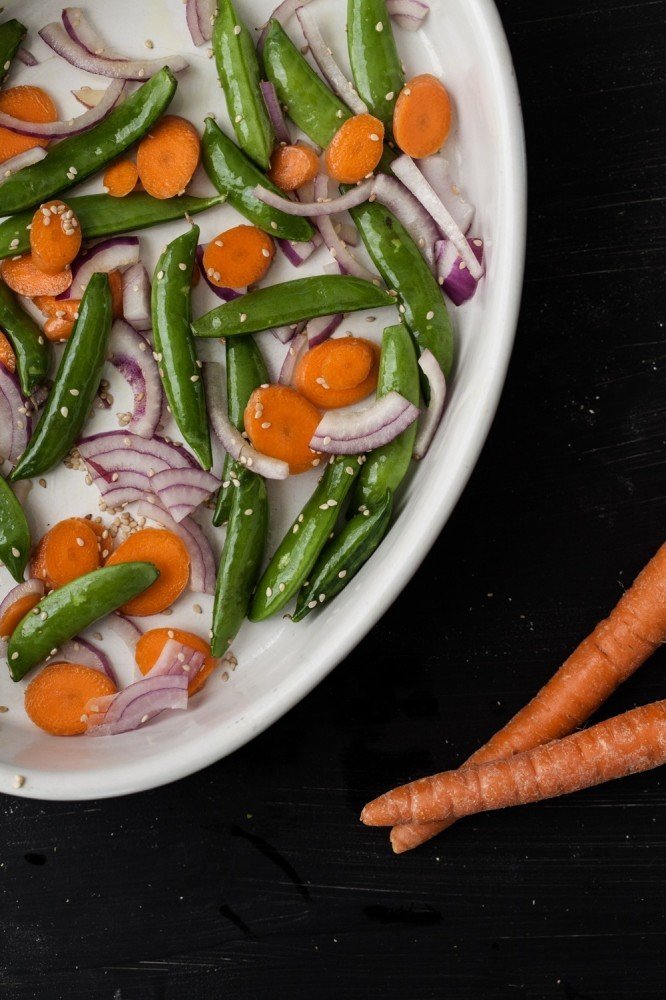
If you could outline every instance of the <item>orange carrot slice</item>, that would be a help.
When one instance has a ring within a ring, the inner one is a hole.
[[[114,319],[122,318],[123,314],[123,303],[122,276],[120,271],[115,270],[108,273],[108,277],[112,300],[112,314]]]
[[[0,362],[9,372],[14,373],[16,369],[16,358],[12,347],[6,335],[0,329]]]
[[[43,204],[33,215],[30,233],[30,242],[33,264],[39,270],[50,275],[56,275],[63,271],[76,257],[80,249],[82,241],[81,229],[76,215],[63,201],[53,200]]]
[[[37,545],[31,561],[31,576],[42,580],[48,590],[53,590],[83,575],[96,569],[101,565],[100,538],[94,524],[88,519],[75,517],[58,522],[43,536]]]
[[[104,174],[103,180],[103,184],[108,194],[114,197],[123,198],[135,189],[139,176],[138,169],[135,163],[128,159],[121,159],[110,166]]]
[[[57,274],[47,274],[36,267],[31,255],[28,254],[20,257],[3,260],[0,266],[0,274],[7,285],[17,294],[32,297],[44,295],[56,296],[67,290],[72,285],[72,270],[68,267]]]
[[[252,445],[258,450],[270,456],[288,462],[292,474],[299,474],[319,464],[320,458],[308,445],[320,420],[320,413],[311,403],[292,388],[280,384],[257,388],[250,397],[244,415],[245,428]]]
[[[84,710],[89,699],[116,693],[116,687],[109,677],[100,671],[78,664],[59,662],[48,666],[30,682],[25,693],[25,710],[32,722],[47,733],[58,736],[70,736],[84,733],[86,729]]]
[[[174,197],[184,192],[198,166],[200,155],[200,138],[194,126],[183,117],[168,115],[161,118],[139,145],[137,153],[137,167],[140,180],[147,193],[156,198],[163,199]]]
[[[129,601],[121,610],[128,615],[145,616],[162,612],[176,600],[186,587],[189,577],[190,560],[188,552],[182,540],[175,534],[165,529],[155,529],[149,528],[137,532],[129,536],[112,554],[107,561],[107,565],[138,561],[152,563],[159,572],[159,577],[149,588]]]
[[[40,601],[40,595],[35,593],[23,596],[10,605],[0,620],[0,638],[7,639],[13,632],[19,623]]]
[[[414,158],[421,158],[434,154],[443,146],[449,133],[451,122],[451,105],[447,90],[439,80],[430,74],[423,74],[415,77],[406,84],[397,99],[394,110],[393,132],[396,142],[402,151]]]
[[[273,183],[284,191],[291,191],[295,190],[316,177],[320,166],[319,158],[314,150],[304,143],[297,143],[278,147],[271,156],[271,164],[268,176]]]
[[[158,628],[150,630],[142,635],[137,643],[135,654],[137,664],[142,674],[147,674],[157,661],[167,641],[172,639],[206,655],[204,663],[199,671],[188,685],[188,692],[190,696],[202,689],[213,670],[218,666],[220,661],[212,656],[209,644],[193,633],[179,629]]]
[[[375,344],[362,338],[349,336],[328,340],[306,352],[299,361],[294,374],[294,386],[307,399],[316,406],[326,409],[348,406],[365,398],[377,388],[380,352]]]
[[[33,300],[38,307],[47,318],[43,331],[47,338],[53,342],[62,342],[67,340],[72,334],[79,310],[80,300],[76,299],[57,299],[52,296],[36,296]]]
[[[57,120],[57,110],[50,96],[41,88],[33,86],[19,86],[0,92],[0,111],[24,121],[36,123],[49,123]],[[0,163],[36,146],[47,147],[49,140],[45,138],[36,138],[20,135],[4,127],[0,127]]]
[[[325,165],[330,176],[341,183],[356,183],[372,173],[378,164],[383,152],[384,126],[381,121],[369,114],[360,114],[346,120],[334,136],[325,152]]]
[[[240,225],[219,234],[209,243],[204,252],[203,262],[206,273],[211,283],[219,287],[243,288],[262,279],[268,270],[275,255],[275,246],[272,238],[255,226],[247,225]]]

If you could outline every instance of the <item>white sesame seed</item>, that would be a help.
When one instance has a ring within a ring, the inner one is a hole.
[[[157,274],[157,278],[158,280],[162,280],[164,276],[164,273],[161,269]]]
[[[16,651],[11,654],[11,658],[12,660],[16,660],[17,659],[19,655]]]
[[[432,320],[434,317],[434,313],[431,309],[426,315],[426,320]]]
[[[317,607],[317,601],[315,600],[313,600],[308,603],[308,608],[312,609],[316,607]]]
[[[187,267],[187,266],[184,262],[180,262],[178,266],[181,271],[186,271]]]
[[[247,318],[247,314],[245,313],[241,313],[240,316],[240,322],[242,323],[246,322]]]
[[[198,382],[200,378],[200,376],[196,374],[191,376],[190,377],[190,381],[192,381],[194,383]]]
[[[371,141],[375,142],[379,142],[379,135],[375,133],[371,133],[369,137]]]
[[[26,778],[22,775],[16,774],[13,779],[13,786],[16,790],[20,788],[24,785]],[[4,67],[7,68],[9,63]]]
[[[151,39],[147,39],[146,38],[145,43],[146,48],[151,49],[155,48],[154,47],[154,43]]]
[[[394,93],[395,92],[391,91],[387,93],[386,92],[385,99],[387,101],[392,101],[394,97]]]
[[[244,511],[244,515],[247,516],[251,516],[253,513],[253,509],[249,508]]]
[[[276,223],[273,221],[271,221],[270,225],[273,230],[277,230],[277,223]]]
[[[261,427],[263,429],[269,429],[271,426],[271,422],[265,421],[266,422],[262,422]]]
[[[202,614],[203,610],[200,604],[196,603],[194,604],[193,605],[193,611],[198,614]]]
[[[242,30],[240,25],[235,25],[233,31],[234,35],[236,35],[236,36],[240,35],[241,31]]]
[[[60,408],[60,412],[63,417],[66,418],[68,417],[68,412],[69,412],[67,407],[64,406]]]
[[[272,588],[268,587],[266,589],[266,597],[270,598],[272,595]]]
[[[21,553],[19,549],[15,547],[12,547],[11,551],[14,558],[19,558]]]
[[[323,443],[325,446],[331,443],[331,437],[329,436],[325,436],[323,440]]]

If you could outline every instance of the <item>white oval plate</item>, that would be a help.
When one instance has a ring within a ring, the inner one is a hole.
[[[487,273],[475,298],[453,314],[457,332],[456,367],[445,417],[432,448],[401,493],[387,541],[331,606],[296,625],[280,617],[258,625],[245,624],[234,645],[238,669],[214,675],[185,713],[167,713],[139,731],[110,739],[54,738],[31,725],[22,708],[25,683],[13,684],[3,668],[0,677],[0,703],[10,708],[0,719],[0,791],[36,798],[62,800],[108,797],[147,789],[183,777],[227,755],[254,737],[306,695],[363,637],[387,609],[419,565],[450,514],[478,458],[496,408],[512,346],[519,305],[523,270],[526,190],[522,121],[512,63],[499,17],[491,0],[433,0],[424,30],[411,34],[395,29],[408,75],[429,71],[443,78],[454,98],[457,126],[446,150],[462,188],[477,207],[473,230],[486,241]],[[193,63],[182,77],[171,109],[200,124],[210,111],[229,129],[224,102],[206,48],[197,51],[188,38],[183,0],[113,0],[88,0],[84,6],[109,45],[130,56],[156,56],[183,51]],[[104,87],[106,82],[70,67],[39,40],[37,29],[60,16],[61,0],[16,0],[6,5],[3,17],[17,16],[31,29],[27,44],[40,61],[36,68],[13,67],[9,84],[33,83],[47,87],[57,100],[62,117],[82,113],[69,90],[83,86]],[[46,490],[35,483],[25,503],[35,539],[60,517],[99,512],[96,489],[85,486],[82,473],[62,468],[48,475]],[[271,552],[314,484],[314,473],[272,487]],[[207,635],[212,599],[186,592],[170,616],[151,619],[149,626],[175,624]],[[347,66],[343,31],[345,0],[315,0],[312,8],[339,61]],[[162,246],[184,228],[181,222],[147,231],[141,238],[143,258],[151,271]],[[241,220],[226,205],[198,217],[204,241]],[[111,374],[112,412],[94,416],[94,430],[116,427],[116,412],[128,409],[129,393]],[[135,669],[118,639],[102,624],[97,632],[126,683]],[[344,326],[379,340],[383,326],[396,321],[393,310],[385,310],[370,324],[363,315],[351,318]],[[237,0],[239,12],[250,26],[262,25],[273,5],[270,0]],[[295,271],[282,260],[270,275],[271,281],[318,272],[330,259],[322,248],[313,263]],[[261,342],[275,375],[285,351],[268,334]],[[218,553],[224,533],[211,528],[209,511],[201,511],[200,520]],[[200,283],[194,306],[201,313],[217,302]],[[193,184],[194,193],[207,193],[211,187],[200,173]],[[81,187],[82,191],[101,190],[99,176]],[[3,568],[0,593],[4,596],[12,582]],[[207,355],[222,350],[216,344],[203,347]],[[17,774],[26,779],[18,791]]]

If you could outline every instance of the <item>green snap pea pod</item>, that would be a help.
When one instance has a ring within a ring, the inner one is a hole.
[[[65,457],[79,437],[92,405],[106,356],[112,317],[112,303],[108,277],[105,273],[95,273],[90,279],[82,298],[73,332],[66,344],[53,386],[28,446],[9,476],[11,482],[42,474]]]
[[[152,313],[154,341],[163,383],[172,414],[185,440],[191,447],[203,468],[208,469],[212,466],[212,453],[204,387],[191,329],[191,283],[199,232],[198,226],[192,226],[189,230],[171,242],[159,258],[152,285]]]
[[[357,514],[344,526],[342,530],[324,549],[310,575],[310,581],[299,592],[293,620],[300,621],[316,608],[328,602],[342,590],[374,552],[382,540],[389,523],[392,507],[392,493],[388,489],[377,507]]]
[[[329,314],[351,312],[394,305],[396,300],[385,291],[369,281],[352,276],[322,275],[293,280],[256,290],[210,311],[193,324],[194,335],[204,337],[219,337],[248,334]]]
[[[259,581],[248,616],[251,621],[260,621],[280,611],[296,594],[307,578],[338,519],[339,508],[349,491],[363,462],[360,457],[338,456],[328,462],[320,482],[285,536]]]
[[[205,122],[202,143],[202,160],[206,173],[218,191],[226,196],[229,203],[252,223],[272,236],[299,242],[306,242],[312,238],[314,231],[310,221],[301,217],[292,216],[264,204],[253,193],[256,186],[261,185],[280,195],[284,194],[255,166],[220,128],[212,118],[208,117]]]
[[[101,568],[78,578],[53,591],[39,602],[32,611],[21,620],[10,638],[7,653],[10,675],[15,682],[21,680],[29,669],[54,654],[58,647],[98,620],[110,614],[155,582],[160,573],[150,562],[130,562]]]
[[[0,25],[0,83],[4,80],[13,59],[27,32],[26,28],[22,23],[15,19],[10,19]]]
[[[363,505],[373,510],[382,500],[388,490],[394,493],[406,473],[411,461],[417,429],[416,421],[394,440],[369,454],[356,483],[352,504],[355,509]],[[418,407],[419,401],[419,371],[413,341],[406,327],[401,324],[384,329],[377,389],[377,398],[395,390]]]
[[[238,17],[231,0],[219,0],[213,31],[212,44],[219,80],[225,94],[228,110],[239,145],[249,157],[266,171],[270,165],[270,158],[275,142],[275,136],[260,89],[261,72],[252,38],[246,26]]]
[[[442,291],[418,248],[399,221],[380,202],[366,203],[350,211],[372,260],[387,284],[397,292],[404,320],[421,350],[430,348],[448,379],[453,362],[453,330]]]
[[[22,390],[25,395],[30,395],[45,380],[49,368],[50,348],[35,321],[21,308],[12,291],[0,280],[0,327],[6,334],[11,343],[17,362],[17,370]]]
[[[244,428],[244,412],[252,392],[261,385],[269,382],[269,375],[261,351],[252,336],[238,338],[228,338],[225,343],[228,413],[230,421],[236,429],[242,432]],[[219,526],[228,519],[231,507],[231,500],[236,488],[232,484],[233,478],[240,482],[243,466],[227,454],[224,461],[222,476],[222,484],[218,492],[216,508],[213,517],[213,524]]]
[[[67,203],[77,216],[86,239],[125,233],[200,213],[223,202],[224,196],[201,198],[186,195],[169,199],[156,199],[144,192],[136,192],[119,199],[105,194],[77,196],[68,199]],[[0,224],[0,259],[30,251],[30,231],[27,227],[32,223],[33,211],[26,211],[10,217]]]
[[[16,581],[20,583],[24,580],[24,574],[30,551],[30,534],[28,524],[22,508],[18,500],[4,478],[0,475],[0,557]]]
[[[382,120],[389,134],[392,129],[393,112],[396,99],[405,82],[404,71],[398,54],[385,0],[348,0],[347,25],[348,50],[354,83],[359,95],[375,116]]]
[[[162,114],[173,98],[177,85],[175,76],[165,67],[110,113],[106,119],[85,133],[63,140],[52,147],[44,159],[13,174],[0,185],[0,216],[8,215],[33,207],[80,182],[103,167],[144,136],[151,126]]]
[[[233,489],[227,532],[219,566],[212,620],[211,650],[214,656],[224,656],[247,614],[255,585],[259,577],[266,543],[268,524],[268,496],[265,482],[262,477],[241,469],[239,475],[240,486]]]

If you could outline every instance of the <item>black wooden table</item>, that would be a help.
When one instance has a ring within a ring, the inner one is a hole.
[[[564,799],[462,822],[443,839],[398,859],[389,853],[384,832],[361,829],[356,818],[365,799],[401,779],[456,764],[513,713],[613,603],[665,536],[665,283],[664,66],[666,6],[662,0],[500,0],[524,102],[529,159],[530,217],[525,294],[515,353],[497,419],[472,481],[432,552],[394,607],[348,660],[287,717],[236,755],[184,781],[146,794],[98,803],[44,803],[6,798],[0,803],[0,994],[4,1000],[260,1000],[431,1000],[592,1000],[666,997],[664,778],[656,771]],[[658,655],[606,706],[607,715],[666,695],[666,656]]]

